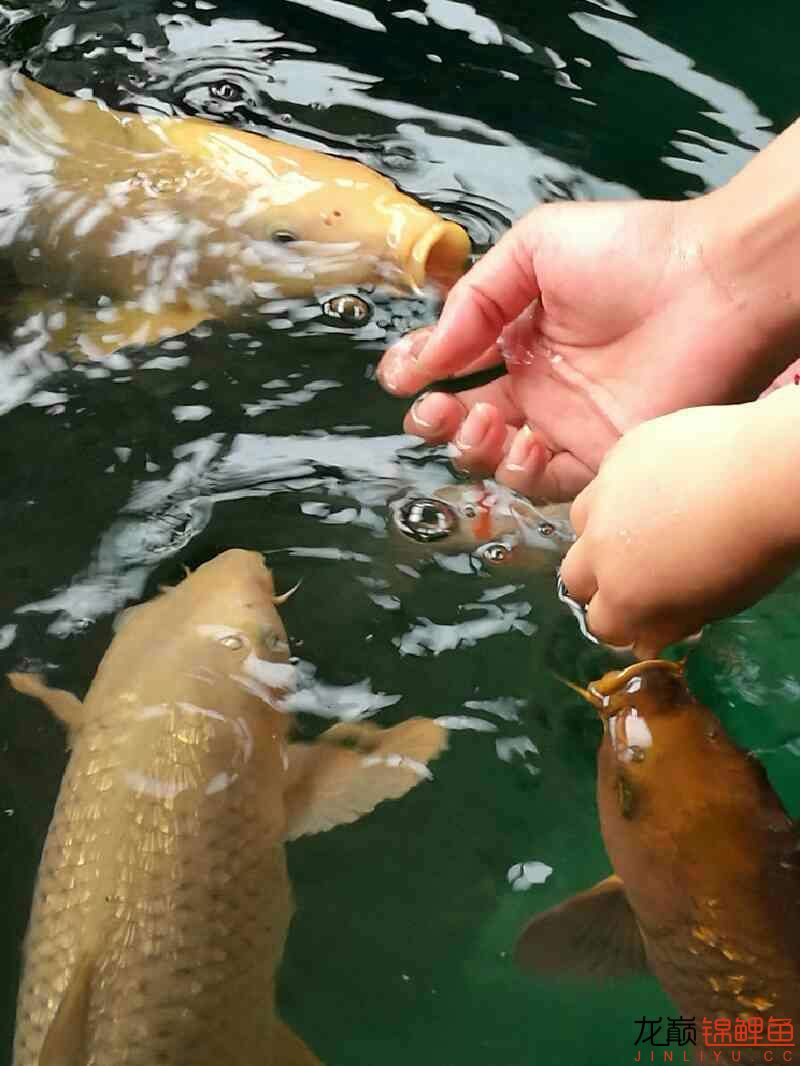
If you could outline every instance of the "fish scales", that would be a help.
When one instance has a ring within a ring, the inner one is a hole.
[[[30,1020],[16,1049],[15,1066],[35,1066],[56,1011],[83,959],[92,956],[97,992],[88,1009],[88,1065],[112,1063],[171,1064],[232,1062],[264,1066],[264,1058],[251,1059],[252,1049],[269,1045],[272,968],[285,940],[290,914],[290,890],[282,844],[285,822],[281,805],[263,803],[263,783],[284,774],[276,744],[258,744],[258,722],[226,720],[171,706],[159,716],[128,726],[102,721],[79,737],[64,779],[42,861],[26,952],[27,963],[19,1003],[20,1016]],[[226,787],[214,790],[215,779],[236,761],[237,731],[244,725],[254,742],[250,761]],[[131,748],[154,753],[146,770],[130,764]]]
[[[610,714],[598,758],[598,803],[602,832],[615,870],[621,879],[645,942],[650,967],[676,1002],[701,1014],[735,1016],[800,1007],[800,917],[795,913],[800,903],[800,869],[791,859],[798,846],[796,831],[759,763],[731,742],[714,714],[691,698],[683,680],[666,667],[647,670],[642,688],[619,699],[615,714]],[[625,758],[637,729],[645,741],[640,762]],[[613,784],[624,779],[632,795],[632,808],[626,811]]]
[[[702,1019],[757,1019],[767,1046],[770,1018],[800,1022],[800,837],[760,763],[730,740],[718,718],[691,695],[680,664],[655,659],[610,673],[581,692],[597,709],[605,730],[598,753],[597,800],[601,832],[615,874],[589,890],[533,918],[518,941],[516,955],[520,964],[539,973],[570,976],[615,976],[650,969],[685,1018],[696,1018],[698,1047],[703,1048]],[[765,1062],[762,1050],[718,1048],[710,1044],[704,1062]]]
[[[227,550],[155,599],[126,612],[83,703],[30,674],[8,675],[16,690],[39,698],[69,727],[70,756],[47,837],[35,889],[17,1010],[14,1066],[319,1066],[319,1060],[275,1013],[275,983],[293,910],[284,846],[287,840],[356,820],[385,799],[398,798],[430,776],[426,765],[446,747],[446,730],[428,718],[411,718],[387,730],[371,722],[337,723],[314,742],[291,741],[291,716],[281,709],[280,694],[291,682],[288,641],[277,610],[272,578],[257,552]]]
[[[385,285],[396,292],[420,291],[427,281],[448,289],[465,270],[471,246],[466,230],[400,192],[388,178],[361,164],[202,119],[113,112],[96,101],[67,97],[0,67],[0,167],[5,195],[0,220],[0,249],[21,287],[9,317],[23,332],[46,328],[48,343],[91,356],[107,354],[130,343],[143,344],[189,330],[205,319],[230,317],[274,297],[307,297],[346,285]]]

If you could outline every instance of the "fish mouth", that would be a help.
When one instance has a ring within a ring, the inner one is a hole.
[[[677,662],[660,659],[652,659],[637,662],[624,669],[607,672],[603,677],[584,688],[568,680],[560,678],[566,684],[594,706],[602,718],[609,716],[616,708],[612,705],[613,697],[625,689],[632,680],[651,670],[664,671],[678,678],[683,678],[685,659]]]
[[[427,282],[432,282],[445,291],[449,290],[466,271],[471,250],[470,238],[464,229],[456,223],[447,221],[439,221],[426,230],[412,246],[407,265],[408,272],[414,284],[418,289],[422,289]]]

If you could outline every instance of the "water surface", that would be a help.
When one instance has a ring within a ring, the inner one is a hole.
[[[652,979],[600,989],[538,983],[515,972],[508,954],[526,917],[607,875],[594,802],[595,720],[553,674],[586,681],[615,662],[582,639],[547,575],[506,582],[456,563],[399,574],[384,531],[389,500],[402,491],[427,492],[453,480],[444,456],[400,434],[403,404],[381,393],[374,380],[375,362],[388,340],[436,315],[433,301],[372,294],[373,320],[362,329],[343,329],[297,301],[235,323],[212,323],[176,340],[76,366],[57,354],[6,345],[0,356],[0,469],[4,568],[0,594],[0,669],[43,668],[54,683],[83,694],[110,639],[114,614],[227,546],[263,550],[283,589],[305,579],[283,614],[309,684],[302,728],[315,732],[332,718],[371,714],[386,726],[413,714],[459,716],[463,721],[429,783],[357,824],[290,845],[289,860],[298,904],[280,980],[283,1013],[329,1066],[604,1064],[632,1061],[636,1018],[672,1010]],[[479,8],[451,0],[277,2],[265,9],[243,1],[131,0],[131,4],[67,0],[0,7],[0,56],[63,93],[87,89],[114,107],[207,117],[363,161],[468,228],[480,252],[533,204],[554,199],[695,196],[723,181],[795,116],[793,6],[708,2],[699,13],[673,4],[587,0],[526,6],[491,0]],[[800,809],[796,581],[747,614],[710,629],[692,657],[691,678],[736,736],[762,756],[790,811]],[[4,876],[0,978],[0,1057],[9,1062],[18,961],[38,856],[66,757],[62,731],[44,710],[9,692],[0,724],[0,851]],[[530,861],[553,868],[542,884],[515,884],[514,866]]]

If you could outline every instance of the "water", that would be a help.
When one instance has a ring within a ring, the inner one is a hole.
[[[431,782],[359,823],[289,845],[289,862],[298,904],[281,976],[280,1009],[329,1066],[418,1062],[455,1066],[522,1066],[530,1063],[605,1066],[632,1060],[637,1018],[672,1012],[654,981],[646,978],[603,989],[537,982],[515,972],[508,953],[526,917],[607,876],[593,798],[597,722],[553,674],[588,680],[615,662],[583,640],[546,574],[504,583],[461,565],[420,567],[416,577],[397,572],[384,530],[389,501],[401,491],[427,492],[453,480],[443,455],[399,434],[403,404],[381,393],[372,376],[386,342],[435,315],[434,302],[371,293],[372,320],[351,329],[298,302],[233,324],[211,323],[180,339],[82,366],[9,347],[0,370],[3,581],[0,590],[0,669],[43,668],[54,683],[83,694],[111,637],[115,613],[228,546],[263,550],[282,588],[304,581],[283,612],[295,652],[310,667],[305,729],[321,728],[320,717],[372,712],[387,726],[415,713],[467,717],[482,728],[456,730]],[[553,199],[696,195],[726,178],[795,115],[793,6],[707,2],[700,13],[677,5],[593,0],[529,7],[492,0],[479,10],[451,0],[274,2],[267,16],[255,4],[132,0],[120,17],[118,4],[66,1],[0,8],[2,55],[61,92],[90,88],[110,106],[202,115],[366,162],[469,229],[479,252],[534,203]],[[800,810],[796,581],[747,614],[710,629],[691,658],[691,680],[741,743],[758,751],[791,812]],[[9,1062],[19,953],[38,856],[66,757],[62,731],[43,709],[9,693],[0,725],[0,853],[5,874],[0,947],[0,1047]],[[547,880],[515,891],[511,867],[530,861],[553,868]]]

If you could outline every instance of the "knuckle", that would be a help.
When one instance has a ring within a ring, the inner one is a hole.
[[[482,283],[471,279],[467,276],[462,283],[475,312],[486,328],[487,333],[492,333],[497,337],[507,323],[507,316],[501,304],[487,290]]]

